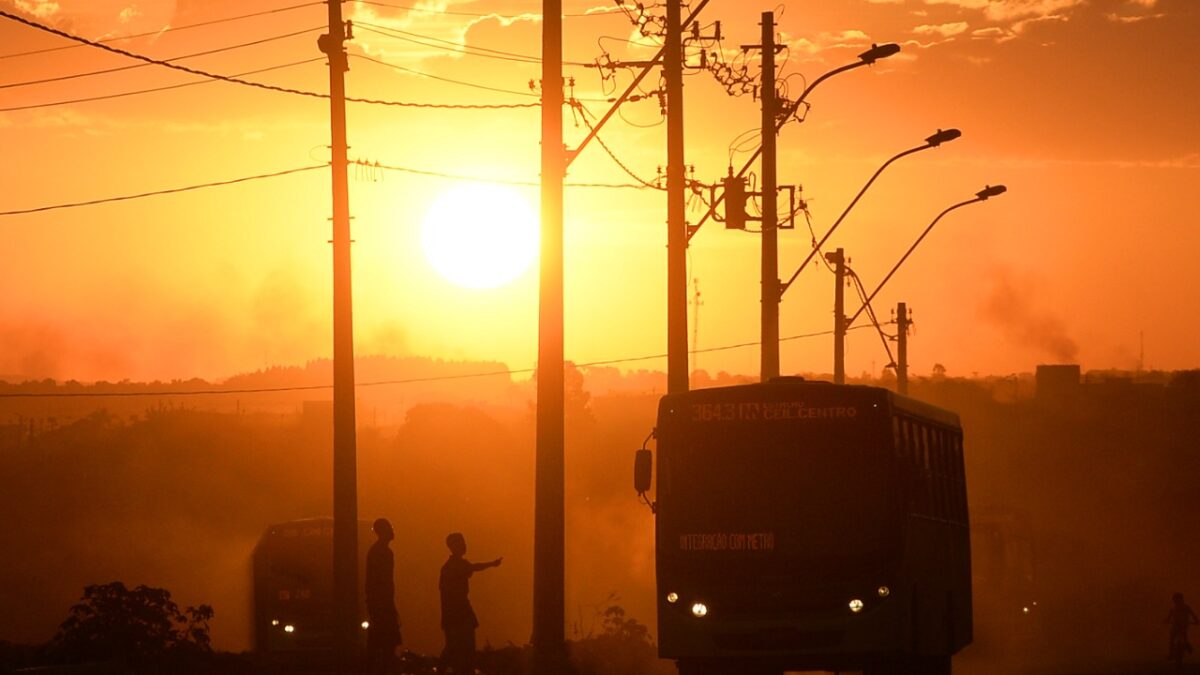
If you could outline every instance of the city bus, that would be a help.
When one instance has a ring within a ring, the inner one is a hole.
[[[660,402],[655,432],[656,458],[644,446],[635,463],[635,486],[644,497],[650,486],[651,463],[656,467],[656,566],[660,657],[676,660],[681,675],[856,669],[873,674],[916,673],[949,674],[951,657],[973,639],[969,530],[960,422],[957,415],[877,387],[835,385],[796,378],[778,378],[765,383],[698,390],[665,396]]]
[[[254,641],[256,651],[277,653],[298,652],[332,652],[334,627],[332,578],[333,550],[333,518],[321,517],[293,521],[269,526],[260,539],[253,553]],[[364,579],[366,552],[375,539],[367,522],[359,521],[358,533],[359,563],[359,580]],[[365,623],[365,602],[360,594],[360,615]],[[359,641],[365,646],[366,626],[364,622]]]

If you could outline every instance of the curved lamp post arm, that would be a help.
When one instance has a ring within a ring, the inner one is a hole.
[[[945,209],[929,224],[921,234],[873,291],[868,295],[863,304],[845,323],[847,327],[851,326],[856,318],[867,308],[878,293],[939,221],[946,215],[957,209],[974,203],[981,202],[1006,191],[1006,187],[1002,185],[986,187],[972,199],[957,203]]]
[[[803,270],[841,223],[873,183],[889,165],[901,158],[929,148],[936,147],[942,143],[954,139],[962,134],[955,129],[944,131],[940,130],[928,139],[925,144],[904,151],[887,160],[871,177],[831,227],[816,245],[787,281],[780,286],[780,299]]]

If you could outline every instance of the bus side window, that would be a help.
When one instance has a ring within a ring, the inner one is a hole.
[[[903,440],[901,429],[901,421],[899,417],[893,416],[892,420],[893,442],[893,448],[894,454],[898,457],[903,458],[904,454],[903,449],[904,449]]]

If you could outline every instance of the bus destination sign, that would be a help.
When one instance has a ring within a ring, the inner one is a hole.
[[[775,542],[776,536],[774,532],[757,532],[751,533],[729,532],[685,534],[679,535],[679,546],[681,551],[771,551],[775,550]]]
[[[802,401],[745,401],[722,403],[691,403],[691,421],[701,423],[743,421],[827,420],[853,419],[858,416],[858,408],[854,406],[811,406]]]

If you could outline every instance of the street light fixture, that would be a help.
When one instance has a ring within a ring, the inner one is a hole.
[[[855,314],[846,320],[845,324],[848,328],[858,316],[867,308],[878,293],[939,221],[947,214],[959,208],[975,203],[985,201],[992,197],[1005,193],[1008,189],[1003,184],[994,186],[987,186],[976,194],[975,198],[954,204],[938,214],[879,284],[868,296]]]
[[[859,55],[860,60],[867,65],[872,65],[879,59],[889,57],[899,52],[901,48],[898,44],[892,43],[888,43],[883,45],[872,44],[872,48]]]
[[[962,132],[957,129],[953,128],[944,130],[939,129],[925,140],[924,144],[901,152],[888,159],[872,176],[804,260],[797,268],[789,280],[780,286],[778,302],[803,270],[834,232],[873,183],[889,165],[901,158],[927,149],[934,148],[960,137]]]

